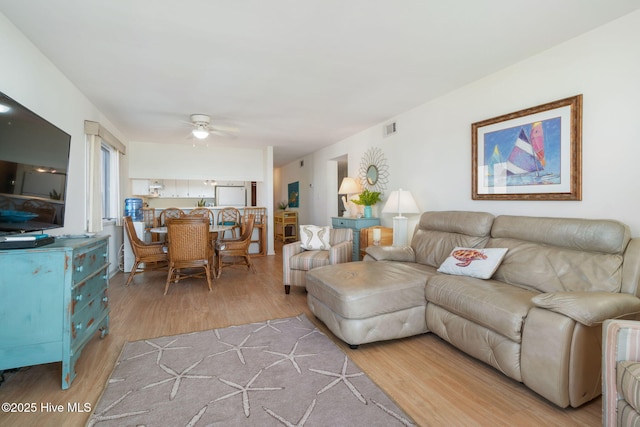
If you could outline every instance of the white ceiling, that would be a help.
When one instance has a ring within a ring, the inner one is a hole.
[[[213,123],[238,128],[234,138],[211,135],[207,143],[252,146],[274,145],[274,166],[281,166],[318,149],[334,143],[450,91],[592,29],[640,7],[640,0],[312,0],[0,0],[0,10],[93,102],[130,141],[190,144],[188,119],[191,113],[211,114]]]

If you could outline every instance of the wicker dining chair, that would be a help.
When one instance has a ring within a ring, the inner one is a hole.
[[[203,269],[207,282],[209,290],[212,291],[210,264],[212,257],[212,251],[208,218],[187,217],[169,219],[167,222],[169,266],[164,294],[166,296],[171,282],[176,283],[180,280],[193,277],[203,278],[203,272],[189,273],[183,274],[183,269]]]
[[[158,218],[158,226],[167,226],[167,219],[178,218],[182,218],[185,214],[183,210],[175,207],[169,207],[171,208],[166,208],[161,211]]]
[[[267,256],[267,209],[263,207],[245,207],[243,214],[243,222],[247,221],[249,215],[254,215],[254,229],[257,229],[256,237],[252,239],[251,243],[258,246],[258,252],[251,255],[256,256]]]
[[[255,274],[256,272],[249,253],[249,249],[253,232],[255,219],[254,215],[249,215],[246,219],[242,226],[243,230],[241,236],[237,239],[221,239],[217,242],[215,251],[217,259],[217,277],[219,278],[221,274],[222,268],[235,265],[244,265]]]
[[[123,218],[125,231],[128,235],[130,244],[135,258],[135,262],[127,280],[126,287],[130,284],[135,275],[148,270],[152,270],[160,268],[166,268],[168,259],[168,255],[163,246],[163,242],[153,242],[148,244],[143,242],[138,236],[133,225],[130,215]],[[142,262],[145,267],[139,267]]]
[[[241,222],[240,210],[232,207],[227,207],[222,209],[218,212],[217,223],[219,225],[231,226],[232,237],[236,239],[236,230],[240,230]]]
[[[157,219],[155,215],[155,208],[141,208],[143,219],[144,224],[145,240],[146,242],[146,236],[148,232],[151,236],[151,241],[158,241],[158,233],[151,233],[151,229],[157,226]]]
[[[213,225],[215,224],[215,213],[210,209],[203,207],[199,207],[194,209],[185,216],[188,217],[202,217],[207,218],[210,224]],[[213,232],[209,234],[211,239],[212,248],[215,248],[215,245],[218,238],[218,232]],[[211,267],[212,269],[215,267],[212,261]]]
[[[215,224],[215,215],[213,211],[211,209],[203,207],[199,207],[194,209],[187,214],[187,216],[203,216],[207,218],[208,218],[210,224],[213,225]]]

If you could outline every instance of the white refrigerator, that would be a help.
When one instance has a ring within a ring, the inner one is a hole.
[[[246,192],[245,187],[223,186],[216,186],[216,205],[220,207],[246,207]]]
[[[130,244],[130,240],[127,232],[123,226],[124,235],[123,240],[124,250],[123,271],[129,273],[132,269],[135,262],[135,256],[132,249]],[[144,240],[145,223],[141,221],[134,221],[133,225],[137,235],[143,242]],[[140,266],[144,266],[142,263]]]

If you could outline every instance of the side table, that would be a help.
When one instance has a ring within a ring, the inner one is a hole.
[[[280,239],[284,244],[288,240],[298,241],[298,216],[296,211],[279,211],[274,214],[274,224],[275,234],[274,236],[275,240]],[[292,228],[291,234],[287,235],[286,230],[288,226]]]
[[[361,229],[380,225],[380,218],[356,218],[336,217],[332,217],[332,228],[351,228],[353,231],[353,242],[352,261],[360,261],[360,231]]]

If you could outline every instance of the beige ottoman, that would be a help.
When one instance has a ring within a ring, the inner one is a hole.
[[[361,261],[315,268],[307,273],[308,304],[311,310],[336,336],[355,348],[360,344],[391,339],[401,338],[427,332],[425,313],[426,306],[425,289],[427,277],[436,271],[432,268],[421,265],[398,263]]]

